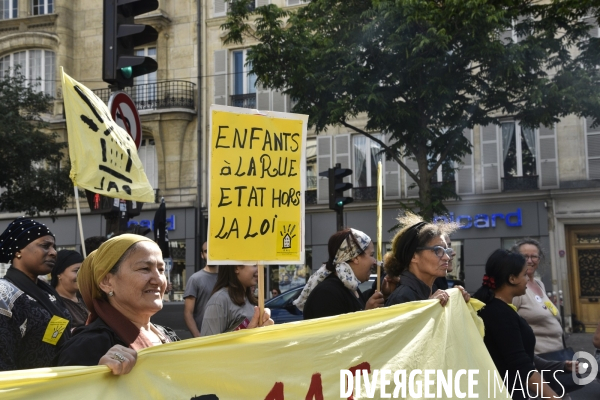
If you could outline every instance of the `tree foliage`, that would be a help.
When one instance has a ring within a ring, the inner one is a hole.
[[[598,41],[588,37],[588,26],[581,19],[594,2],[581,0],[545,2],[522,0],[343,0],[313,0],[304,7],[287,11],[271,4],[252,11],[248,6],[251,0],[235,0],[222,29],[227,30],[226,43],[253,43],[248,54],[248,62],[259,83],[266,87],[283,91],[297,101],[293,111],[310,115],[309,123],[318,133],[337,125],[367,136],[382,145],[388,158],[394,159],[419,186],[419,198],[414,204],[426,219],[445,211],[443,200],[456,196],[453,189],[432,187],[431,180],[442,163],[449,161],[460,163],[462,156],[471,153],[471,143],[462,135],[465,129],[499,122],[499,117],[509,115],[529,127],[550,126],[567,114],[600,117],[598,90]],[[372,136],[376,132],[385,132],[394,139],[389,145]],[[405,163],[405,157],[413,157],[418,165],[418,173],[411,171]],[[367,115],[366,127],[356,125],[353,120],[360,115]],[[506,40],[510,28],[519,40]]]
[[[43,212],[47,212],[54,217],[59,209],[66,209],[68,199],[73,189],[69,176],[69,164],[63,161],[66,143],[57,143],[57,134],[44,131],[47,126],[41,115],[49,111],[52,97],[36,90],[36,84],[26,80],[17,68],[0,80],[0,154],[0,211],[22,212],[30,216],[38,216]]]

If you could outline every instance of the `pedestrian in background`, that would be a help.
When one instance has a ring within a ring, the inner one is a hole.
[[[40,280],[38,276],[50,274],[56,262],[55,238],[51,231],[43,224],[29,218],[18,218],[13,221],[0,236],[0,262],[11,264],[4,278],[0,280],[0,371],[50,367],[58,349],[70,336],[70,315],[59,295],[49,284]]]
[[[273,298],[281,294],[281,291],[277,288],[273,288],[271,291],[271,298]]]
[[[71,315],[71,328],[73,329],[85,325],[89,313],[83,301],[80,296],[77,280],[77,274],[84,259],[80,253],[72,250],[62,250],[58,252],[56,263],[51,273],[51,284],[60,296],[64,304]]]
[[[200,335],[206,305],[212,294],[217,281],[218,271],[218,266],[212,266],[207,264],[203,269],[193,274],[187,282],[184,294],[184,321],[193,337],[199,337]],[[207,259],[207,243],[202,244],[202,252],[201,257],[206,263]]]

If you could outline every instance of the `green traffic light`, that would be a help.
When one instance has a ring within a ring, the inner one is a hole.
[[[121,70],[121,74],[127,79],[131,78],[133,73],[132,67],[130,66],[126,67],[124,67],[119,70]]]
[[[337,204],[339,207],[343,207],[344,203],[344,202],[340,200],[340,201],[337,202]]]

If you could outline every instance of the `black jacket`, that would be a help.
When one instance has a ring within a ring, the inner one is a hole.
[[[405,270],[400,275],[400,284],[389,297],[385,305],[388,306],[413,301],[427,300],[431,294],[431,288],[419,279],[413,274],[407,270]]]
[[[310,294],[305,304],[303,311],[304,320],[337,315],[364,310],[366,300],[357,288],[360,297],[358,298],[346,287],[336,274],[332,273],[314,288]]]
[[[118,344],[128,348],[128,345],[120,338],[115,333],[102,319],[98,318],[90,324],[79,328],[74,331],[73,336],[61,349],[55,361],[55,365],[60,366],[67,366],[80,365],[87,366],[98,365],[99,360],[105,355],[110,348]],[[167,337],[172,341],[178,341],[179,339],[173,330],[155,324],[156,327]]]

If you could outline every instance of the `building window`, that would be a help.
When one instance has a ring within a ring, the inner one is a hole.
[[[9,73],[11,69],[20,66],[20,71],[30,83],[35,91],[42,91],[50,96],[54,96],[55,90],[55,53],[47,50],[27,50],[10,54],[0,58],[0,70],[4,74]]]
[[[158,188],[158,165],[156,149],[154,139],[142,139],[140,145],[138,152],[139,157],[149,182],[153,188]]]
[[[318,178],[316,150],[317,150],[316,138],[307,139],[306,154],[306,161],[307,175],[306,190],[317,190],[317,176]]]
[[[377,166],[379,161],[382,161],[381,145],[367,137],[362,135],[354,135],[352,139],[353,141],[353,148],[354,166],[353,170],[354,176],[354,187],[366,187],[377,186]],[[383,136],[379,134],[372,135],[380,140],[383,140]]]
[[[18,17],[18,0],[0,0],[0,19],[10,19]]]
[[[134,78],[134,101],[137,103],[145,104],[147,109],[155,108],[155,104],[157,96],[157,89],[156,85],[157,77],[157,73],[155,70],[154,72],[137,77]],[[137,56],[148,57],[156,60],[156,53],[157,55],[156,47],[148,47],[146,48],[136,49],[134,53]]]
[[[523,127],[516,121],[501,123],[502,141],[502,153],[504,177],[536,176],[537,172],[536,165],[535,130]]]
[[[231,98],[231,105],[236,107],[251,108],[256,108],[256,76],[248,71],[250,71],[252,65],[246,65],[247,59],[247,50],[242,50],[232,52],[232,70],[233,72],[232,77],[233,81],[232,84],[233,92]]]
[[[32,0],[32,14],[35,15],[40,15],[49,14],[53,13],[53,0]]]

